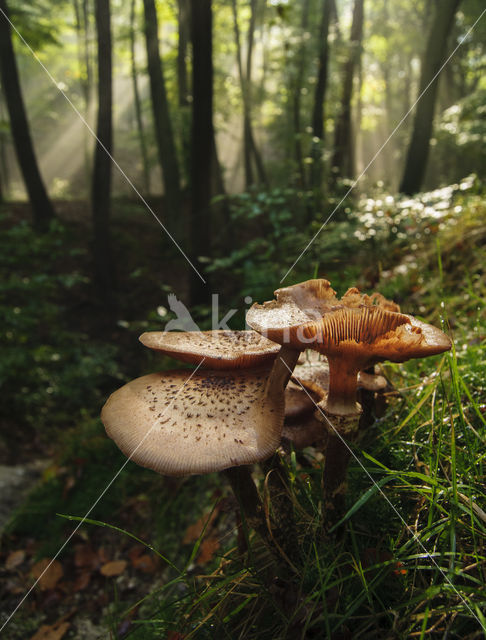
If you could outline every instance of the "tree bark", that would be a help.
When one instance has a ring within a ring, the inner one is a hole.
[[[114,291],[115,287],[114,266],[112,257],[110,225],[112,162],[110,157],[113,151],[112,134],[112,52],[111,35],[110,0],[95,0],[95,16],[97,36],[98,64],[98,109],[96,129],[97,141],[95,149],[92,182],[92,194],[93,252],[95,275],[95,280],[100,298],[106,308],[110,311],[114,309]]]
[[[303,157],[302,146],[301,105],[302,83],[305,71],[306,53],[306,42],[305,35],[307,31],[309,23],[309,18],[310,0],[303,0],[301,20],[301,30],[302,36],[293,85],[292,90],[293,101],[292,102],[292,112],[294,143],[294,157],[297,169],[297,173],[298,177],[297,182],[299,187],[306,188],[306,178]]]
[[[189,0],[178,0],[178,39],[177,62],[178,96],[180,115],[183,164],[186,182],[189,182],[190,168],[190,98],[190,85],[186,60],[188,53],[188,47],[190,40],[190,9]]]
[[[343,88],[340,111],[335,128],[334,149],[332,163],[333,176],[352,177],[353,171],[351,103],[353,90],[353,83],[356,70],[359,64],[363,31],[364,0],[355,0],[354,4],[350,40],[350,52],[344,67],[343,80]]]
[[[214,163],[213,91],[212,36],[212,17],[211,0],[191,0],[191,37],[193,53],[192,77],[193,91],[191,154],[191,252],[198,270],[202,272],[202,265],[199,258],[210,254],[211,242],[211,203]],[[209,298],[208,289],[195,272],[191,272],[191,304],[201,304],[207,302]]]
[[[164,78],[163,65],[159,54],[158,25],[157,13],[154,0],[143,0],[144,4],[147,57],[156,139],[160,165],[163,173],[164,192],[166,208],[165,217],[168,229],[176,236],[176,240],[183,241],[184,226],[181,214],[181,202],[179,168]]]
[[[461,0],[443,0],[439,3],[429,0],[430,9],[435,5],[435,14],[429,33],[426,47],[422,61],[418,96],[425,92],[418,102],[415,113],[411,139],[408,149],[404,172],[400,187],[400,192],[411,195],[419,191],[424,180],[433,126],[433,121],[439,77],[434,78],[444,62],[447,51],[447,41],[454,21],[454,17]]]
[[[243,106],[243,144],[245,179],[245,186],[248,188],[255,183],[254,166],[255,165],[258,178],[258,182],[265,184],[267,181],[262,159],[254,138],[252,123],[252,61],[257,4],[256,0],[251,0],[251,12],[247,40],[247,48],[246,71],[243,70],[242,52],[236,0],[232,0],[233,17],[235,38],[237,52],[237,63],[241,89]]]
[[[325,102],[328,80],[329,52],[329,42],[328,42],[332,8],[335,0],[322,0],[322,10],[319,34],[318,69],[314,96],[311,126],[312,126],[313,138],[311,150],[311,155],[312,159],[310,181],[312,188],[320,193],[322,182],[322,151],[324,146],[325,128]],[[317,205],[321,198],[319,193],[315,203]]]
[[[136,54],[135,50],[136,40],[135,15],[136,0],[131,0],[129,31],[130,55],[130,64],[134,101],[135,115],[142,162],[143,179],[144,189],[146,193],[150,193],[150,176],[148,156],[144,126],[143,122],[141,101],[138,83],[138,78],[136,62]]]
[[[21,89],[17,66],[12,41],[10,24],[7,19],[8,15],[8,9],[6,0],[0,0],[0,75],[9,117],[12,137],[16,154],[32,209],[34,227],[39,231],[47,231],[50,221],[55,215],[53,207],[48,195],[37,163]]]

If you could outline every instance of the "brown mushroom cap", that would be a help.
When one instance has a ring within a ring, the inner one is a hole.
[[[448,337],[438,329],[400,312],[398,305],[387,300],[379,294],[363,295],[355,288],[349,289],[339,301],[328,280],[311,280],[300,284],[280,289],[275,292],[276,299],[262,305],[254,304],[247,314],[247,323],[258,331],[281,344],[288,344],[300,349],[311,348],[327,356],[330,369],[330,380],[327,410],[338,415],[353,414],[360,410],[355,401],[358,371],[384,360],[403,362],[409,359],[434,355],[450,349],[451,343]]]
[[[381,294],[363,295],[355,288],[350,288],[339,301],[328,281],[320,279],[308,281],[275,291],[276,300],[253,305],[248,312],[247,321],[255,330],[282,344],[288,343],[296,347],[314,349],[328,356],[348,357],[358,363],[358,369],[366,368],[369,364],[385,360],[400,362],[415,358],[438,354],[451,348],[451,341],[441,330],[400,312],[398,305],[385,299]]]
[[[178,476],[205,473],[264,460],[274,453],[279,444],[284,416],[284,395],[272,397],[265,393],[269,367],[234,371],[197,371],[188,377],[188,371],[172,371],[150,374],[129,382],[111,395],[103,408],[101,416],[107,432],[127,457],[141,465],[166,475]]]
[[[316,394],[310,393],[306,393],[301,386],[291,381],[290,380],[285,389],[285,418],[286,422],[291,422],[302,419],[305,416],[313,412],[316,404],[321,398]]]
[[[203,368],[229,369],[254,367],[269,364],[274,360],[279,350],[279,346],[255,331],[250,330],[244,331],[216,330],[215,331],[165,332],[144,332],[139,339],[145,346],[164,353],[181,361],[196,364],[202,363]]]
[[[320,443],[321,444],[327,440],[328,432],[321,421],[312,414],[294,423],[290,424],[285,424],[282,431],[282,438],[291,442],[297,450]]]
[[[308,390],[313,388],[321,390],[320,396],[322,399],[322,394],[328,390],[329,382],[329,365],[327,359],[315,351],[308,351],[305,353],[311,355],[310,361],[306,361],[305,358],[297,364],[292,374],[291,379],[297,382],[297,386],[301,384]],[[363,371],[359,371],[358,376],[358,387],[375,392],[382,391],[389,386],[386,378],[382,375]]]

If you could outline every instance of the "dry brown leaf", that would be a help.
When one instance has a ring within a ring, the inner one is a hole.
[[[11,552],[7,557],[5,563],[5,567],[7,570],[11,570],[15,568],[20,565],[24,561],[26,554],[24,550],[17,550]]]
[[[151,556],[147,554],[143,554],[143,555],[132,558],[131,562],[134,569],[143,571],[145,573],[152,573],[156,570],[157,566],[155,559]]]
[[[60,640],[65,634],[68,630],[70,626],[70,622],[62,622],[58,621],[52,625],[42,625],[30,640]]]
[[[98,556],[89,544],[84,544],[80,545],[77,545],[75,549],[74,559],[74,563],[76,567],[88,568],[93,570],[99,568],[100,562]]]
[[[90,582],[91,576],[91,571],[86,569],[82,569],[78,574],[75,579],[73,583],[72,588],[74,592],[78,592],[86,588]]]
[[[56,560],[52,560],[49,558],[43,558],[32,566],[31,571],[31,575],[39,582],[37,583],[41,590],[46,590],[54,588],[58,582],[63,576],[63,569],[61,564]]]
[[[206,526],[205,534],[207,535],[209,532],[215,519],[218,514],[218,509],[213,509],[212,513],[207,513],[202,516],[197,522],[187,528],[183,541],[183,544],[189,544],[198,540]]]
[[[201,565],[207,564],[209,562],[213,559],[215,553],[220,546],[220,544],[216,538],[211,537],[203,540],[200,546],[199,553],[197,559],[197,563]]]
[[[104,576],[110,577],[117,576],[124,572],[127,565],[127,561],[123,560],[116,561],[112,561],[105,564],[101,567],[100,571]]]

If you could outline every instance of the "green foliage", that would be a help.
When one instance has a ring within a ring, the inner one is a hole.
[[[233,249],[229,254],[212,260],[208,268],[208,273],[214,273],[220,278],[223,288],[229,275],[236,280],[238,291],[241,296],[251,295],[254,300],[266,299],[270,295],[283,274],[284,265],[288,264],[289,256],[296,254],[300,247],[304,246],[305,236],[299,231],[299,227],[306,215],[307,200],[305,194],[296,190],[276,188],[268,191],[253,190],[232,196],[230,200],[230,235]]]
[[[0,236],[0,311],[3,321],[0,343],[2,354],[0,362],[0,388],[3,398],[0,419],[15,430],[24,424],[34,427],[39,434],[51,426],[66,426],[75,423],[84,407],[99,408],[105,387],[119,377],[116,347],[91,340],[84,333],[70,329],[66,303],[74,288],[83,284],[84,278],[74,265],[79,257],[79,250],[75,249],[66,252],[66,245],[71,245],[68,231],[56,221],[48,234],[36,235],[28,224],[21,223],[8,227]],[[59,263],[68,261],[73,265],[66,271],[59,267]]]
[[[484,147],[484,140],[486,136],[486,88],[480,88],[445,111],[440,119],[435,133],[436,143],[432,148],[430,166],[430,172],[434,175],[438,175],[445,182],[450,183],[459,179],[465,174],[477,171],[486,164],[486,151]]]

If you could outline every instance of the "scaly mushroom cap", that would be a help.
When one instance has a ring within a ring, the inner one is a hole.
[[[322,398],[315,394],[304,391],[301,386],[291,381],[290,380],[285,389],[285,422],[292,422],[300,419],[314,411],[316,403]]]
[[[398,305],[385,299],[381,294],[363,295],[355,288],[350,288],[339,301],[327,280],[320,279],[309,281],[275,291],[276,300],[252,306],[247,315],[247,323],[260,333],[281,344],[288,343],[296,347],[314,349],[330,357],[336,356],[352,360],[357,369],[363,369],[373,363],[385,360],[403,362],[409,359],[438,354],[452,347],[449,338],[439,329],[417,320],[411,316],[400,313]]]
[[[448,337],[438,329],[400,312],[398,305],[386,300],[381,294],[363,295],[355,288],[350,288],[339,301],[328,280],[312,280],[275,291],[276,299],[262,305],[254,304],[246,315],[248,324],[272,340],[302,349],[311,348],[327,356],[330,370],[329,391],[325,410],[336,415],[350,415],[359,413],[360,409],[356,402],[357,375],[359,371],[381,361],[403,362],[409,359],[434,355],[450,349],[451,343]]]
[[[127,457],[139,464],[165,475],[179,476],[211,472],[239,465],[249,464],[263,460],[272,455],[279,444],[284,417],[284,396],[270,397],[265,393],[269,367],[236,371],[196,371],[190,378],[187,371],[172,371],[150,374],[129,382],[111,395],[103,408],[101,416],[107,432]]]
[[[303,391],[299,385],[301,385],[306,389],[315,393],[319,400],[323,398],[329,387],[329,363],[316,351],[308,351],[307,353],[311,356],[309,361],[304,360],[296,366],[292,374],[291,381],[294,380],[294,385]],[[388,387],[388,382],[384,377],[376,373],[367,373],[361,370],[358,374],[358,388],[365,389],[368,391],[382,391]],[[287,408],[285,412],[287,415]]]
[[[139,339],[145,346],[164,353],[180,361],[196,364],[202,363],[203,368],[229,369],[254,367],[271,363],[275,358],[279,350],[279,346],[253,330],[244,331],[214,330],[215,331],[165,332],[147,332],[142,334]]]

